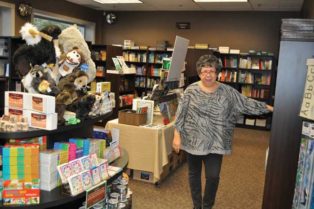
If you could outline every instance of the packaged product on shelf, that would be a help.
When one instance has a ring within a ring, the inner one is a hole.
[[[55,113],[55,97],[41,94],[27,94],[28,98],[29,97],[28,101],[30,101],[25,105],[25,109],[38,112],[47,114],[54,113]]]
[[[40,188],[41,190],[50,191],[57,187],[59,183],[58,178],[57,167],[59,163],[59,151],[51,150],[46,150],[48,151],[40,152],[40,178],[41,180],[40,184]]]
[[[8,144],[3,149],[3,197],[4,205],[19,204],[38,204],[40,199],[39,170],[39,144],[12,145]]]
[[[27,93],[22,92],[10,91],[5,91],[5,107],[8,107],[23,110],[23,109],[27,109],[27,106],[29,102],[29,98],[27,94]]]
[[[71,191],[71,193],[72,195],[76,195],[84,191],[83,183],[82,178],[83,177],[79,174],[77,175],[76,175],[69,177],[69,184]]]
[[[52,113],[48,114],[35,112],[34,111],[30,111],[28,112],[29,126],[31,127],[48,130],[53,130],[57,129],[57,113]]]

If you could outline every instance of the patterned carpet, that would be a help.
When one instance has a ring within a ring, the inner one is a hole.
[[[259,131],[248,129],[244,129],[236,128],[233,143],[233,152],[231,156],[224,157],[221,174],[221,180],[217,195],[216,202],[214,209],[261,209],[265,174],[265,153],[269,143],[270,132],[264,131]],[[187,179],[187,164],[185,163],[177,169],[171,174],[157,187],[155,185],[139,181],[131,180],[130,187],[133,192],[133,209],[192,209],[192,204]]]

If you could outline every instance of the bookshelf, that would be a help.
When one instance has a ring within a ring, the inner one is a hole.
[[[112,118],[117,118],[119,110],[128,109],[132,109],[132,103],[133,99],[135,96],[135,74],[115,74],[107,73],[106,76],[106,80],[111,82],[111,91],[115,93],[115,97],[116,105],[114,109],[113,110]]]
[[[0,114],[1,116],[4,112],[4,92],[8,90],[21,91],[21,85],[20,78],[16,72],[15,73],[13,62],[13,56],[14,52],[18,49],[20,45],[24,43],[24,41],[19,37],[0,36]]]
[[[265,102],[268,104],[273,105],[273,98],[275,87],[275,81],[276,69],[275,60],[274,56],[265,55],[249,54],[221,54],[217,55],[221,58],[223,68],[222,66],[221,72],[218,75],[217,81],[224,83],[233,87],[246,96],[253,99]],[[237,126],[246,128],[265,129],[270,130],[271,126],[271,114],[268,114],[260,116],[253,116],[245,115],[239,118]]]
[[[153,86],[160,81],[160,70],[162,67],[162,60],[166,57],[170,58],[173,51],[164,49],[164,50],[151,47],[151,48],[140,49],[126,48],[123,49],[123,56],[125,60],[127,65],[131,68],[135,68],[136,72],[135,79],[135,87],[136,91],[139,96],[145,95],[152,90]]]
[[[96,81],[104,81],[106,76],[106,70],[109,69],[114,69],[114,65],[112,59],[112,57],[119,56],[122,54],[122,48],[117,46],[108,45],[92,44],[90,47],[92,60],[93,60],[96,66]]]

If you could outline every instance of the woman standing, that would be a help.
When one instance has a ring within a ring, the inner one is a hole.
[[[220,60],[213,55],[202,55],[196,63],[197,72],[201,80],[188,86],[181,101],[176,114],[175,130],[173,142],[173,149],[177,152],[182,150],[186,151],[189,170],[189,181],[193,204],[195,209],[211,209],[214,205],[216,194],[218,188],[220,172],[223,155],[227,155],[231,154],[233,133],[237,119],[240,114],[259,115],[273,111],[273,107],[266,104],[246,97],[230,86],[217,82],[217,76],[221,68]],[[206,181],[204,193],[202,198],[201,179],[202,163],[204,163]]]

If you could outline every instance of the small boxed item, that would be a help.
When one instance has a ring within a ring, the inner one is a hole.
[[[133,173],[133,178],[134,180],[138,180],[146,182],[154,183],[154,180],[153,173],[151,172],[139,170],[134,170]]]
[[[11,91],[5,91],[5,107],[13,108],[18,109],[27,109],[27,107],[26,107],[29,102],[28,100],[29,98],[27,93]]]
[[[118,119],[119,123],[124,124],[130,125],[134,125],[137,126],[146,124],[147,117],[147,113],[136,113],[136,111],[130,110],[121,110],[120,112],[119,110]]]
[[[39,112],[48,114],[53,113],[55,113],[55,97],[41,94],[29,94],[29,101],[27,104],[26,109]]]
[[[28,114],[29,122],[29,126],[31,127],[48,130],[52,130],[57,129],[57,113],[46,114],[44,113],[38,113],[33,111],[29,111]]]

